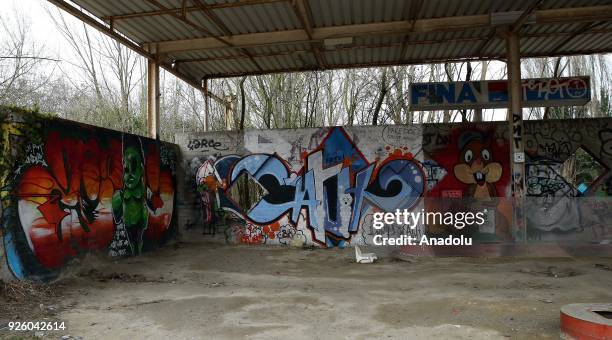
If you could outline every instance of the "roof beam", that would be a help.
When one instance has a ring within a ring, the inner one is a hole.
[[[182,14],[201,10],[200,6],[187,6],[179,8],[168,8],[161,10],[156,10],[116,15],[102,17],[103,21],[118,20],[125,20],[144,17],[165,15]],[[235,2],[214,4],[205,5],[208,9],[213,10],[229,8],[233,8],[266,4],[273,3],[285,2],[288,0],[239,0]]]
[[[312,42],[313,38],[313,34],[312,19],[310,14],[311,12],[308,5],[305,0],[292,0],[292,6],[294,11],[296,15],[300,21],[311,43],[310,42],[311,49],[317,61],[318,66],[321,68],[325,68],[326,66],[325,59],[318,47],[316,42]]]
[[[196,29],[219,43],[228,47],[237,47],[241,52],[243,54],[248,57],[258,70],[262,70],[261,66],[255,60],[248,51],[243,48],[236,46],[222,37],[215,36],[214,34],[204,27],[197,24],[185,17],[179,14],[170,14],[176,18],[180,21],[189,26]],[[167,10],[167,8],[157,0],[145,0],[163,10]],[[155,44],[155,53],[161,54],[165,54],[167,53],[161,50],[159,44]]]
[[[544,0],[533,0],[531,4],[529,6],[521,15],[511,27],[510,30],[512,32],[518,32],[523,25],[536,8],[539,7]]]
[[[558,9],[538,10],[535,11],[536,21],[537,24],[543,23],[547,24],[562,23],[584,22],[593,21],[606,21],[612,19],[612,5],[602,5],[600,6],[565,8]]]
[[[174,17],[188,26],[195,29],[199,31],[203,34],[210,37],[215,40],[222,44],[231,47],[235,47],[231,43],[227,42],[224,38],[214,36],[214,34],[204,27],[195,23],[188,19],[180,13],[175,13],[173,12],[169,14]],[[157,7],[163,10],[168,10],[168,8],[156,0],[145,0],[152,5]]]
[[[464,57],[439,58],[433,59],[422,59],[400,60],[372,63],[340,64],[330,65],[329,69],[346,69],[407,65],[417,65],[437,63],[456,62],[478,61],[487,60],[505,60],[506,57],[505,52],[499,55],[494,55],[479,57],[472,57],[468,56]],[[305,72],[319,70],[315,67],[307,66],[305,67],[278,69],[273,71],[255,72],[239,72],[233,73],[211,74],[207,76],[211,79],[215,79],[269,74],[282,73]],[[557,52],[556,56],[570,56],[609,53],[610,51],[606,49],[602,50],[594,49],[596,50],[572,51],[561,51]],[[521,58],[532,58],[549,57],[549,53],[532,53],[528,54],[523,54]]]
[[[310,39],[306,31],[301,29],[270,32],[244,34],[222,37],[236,46],[249,47],[263,45],[272,45],[284,43],[303,42],[312,40],[321,41],[330,38],[350,37],[361,35],[392,34],[406,33],[413,26],[407,21],[395,21],[397,22],[374,23],[313,28]],[[475,16],[451,18],[418,20],[415,22],[413,32],[424,32],[442,30],[453,30],[478,27],[486,27],[489,23],[488,16]],[[191,39],[151,43],[158,45],[162,52],[172,52],[220,48],[225,47],[214,38],[197,38]]]
[[[580,35],[583,34],[587,33],[594,28],[603,24],[603,22],[597,22],[591,23],[587,22],[581,26],[569,35],[569,36],[556,46],[553,49],[554,52],[560,51],[565,46],[571,41]]]
[[[272,32],[255,33],[218,37],[211,37],[160,42],[151,42],[158,46],[160,52],[168,53],[186,51],[212,49],[226,47],[218,40],[222,39],[240,48],[256,46],[298,42],[320,41],[331,38],[350,37],[364,35],[376,35],[418,33],[465,30],[470,29],[492,27],[489,14],[481,15],[424,19],[389,22],[374,23],[313,28],[310,35],[303,29]],[[535,10],[536,24],[550,24],[566,22],[591,21],[605,21],[612,20],[612,5],[548,10]]]
[[[420,0],[412,2],[412,6],[409,7],[408,18],[412,25],[409,31],[412,31],[413,29],[424,2],[424,0]],[[400,50],[400,54],[399,58],[403,60],[408,45],[410,36],[410,32],[406,32],[404,36],[402,45]]]
[[[526,34],[521,36],[521,38],[563,37],[574,38],[580,35],[587,34],[608,34],[612,33],[612,29],[591,30],[584,28],[578,32],[566,32],[544,33]],[[208,62],[232,60],[242,60],[248,58],[242,55],[224,56],[199,58],[179,59],[174,60],[177,64],[190,63]],[[358,49],[370,49],[396,47],[404,47],[404,42],[398,43],[372,44],[367,44],[353,45],[334,48],[329,51],[344,51]],[[289,51],[255,54],[251,55],[256,58],[277,57],[299,55],[310,53],[309,48]],[[441,39],[436,40],[431,40],[411,41],[406,46],[413,46],[426,45],[441,44],[449,42],[449,40]],[[455,39],[451,41],[455,43],[460,42],[489,42],[491,38],[487,37],[476,37]]]
[[[196,6],[200,8],[205,15],[226,35],[231,35],[232,33],[227,27],[210,8],[208,5],[206,5],[199,0],[192,0],[192,2],[194,2]]]
[[[509,31],[512,32],[518,32],[523,25],[528,19],[530,15],[532,15],[534,10],[542,4],[543,0],[533,0],[529,7],[525,10],[517,20],[510,26]],[[489,45],[494,39],[497,34],[499,34],[497,27],[493,27],[486,40],[485,40],[477,47],[476,51],[482,51],[484,52]]]

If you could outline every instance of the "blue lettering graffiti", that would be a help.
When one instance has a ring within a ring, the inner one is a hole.
[[[425,191],[425,176],[418,162],[412,159],[401,158],[384,160],[377,169],[375,164],[369,164],[350,139],[341,128],[333,128],[319,148],[307,155],[305,166],[297,175],[291,176],[291,172],[286,163],[276,154],[254,154],[237,159],[229,175],[229,189],[242,174],[246,173],[259,183],[267,193],[248,211],[244,213],[245,217],[257,224],[268,224],[278,220],[287,214],[292,224],[297,224],[304,208],[306,212],[308,227],[313,231],[313,240],[322,244],[330,244],[327,238],[332,237],[338,241],[349,240],[352,233],[357,232],[361,216],[367,204],[384,211],[391,211],[411,208],[419,199]]]

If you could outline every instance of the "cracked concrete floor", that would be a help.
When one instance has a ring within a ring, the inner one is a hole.
[[[90,339],[196,339],[215,338],[298,339],[443,338],[489,339],[500,338],[559,338],[559,309],[564,304],[576,302],[612,302],[612,259],[419,258],[413,263],[386,256],[372,266],[353,263],[353,249],[308,250],[279,247],[235,246],[193,241],[113,263],[84,259],[78,267],[80,273],[64,279],[65,289],[58,318],[67,321],[68,330],[63,333]]]

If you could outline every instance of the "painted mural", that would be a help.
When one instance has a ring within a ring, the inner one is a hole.
[[[527,239],[533,241],[568,241],[579,240],[593,244],[612,244],[612,238],[612,154],[612,121],[608,119],[584,119],[580,120],[525,121],[525,148],[527,157],[526,168],[527,201],[526,210],[528,231]]]
[[[192,227],[211,224],[220,228],[230,243],[335,246],[342,247],[352,244],[371,244],[374,236],[383,233],[387,236],[410,234],[419,237],[424,234],[444,236],[453,233],[467,234],[480,242],[506,243],[563,239],[605,243],[611,240],[610,210],[612,123],[609,118],[571,121],[526,121],[524,137],[527,153],[527,226],[513,223],[512,181],[510,167],[509,127],[506,122],[362,127],[341,127],[235,132],[215,132],[197,135],[187,134],[178,137],[183,154],[187,189],[199,210],[185,209],[181,217],[185,224]],[[393,211],[397,209],[436,211],[475,210],[487,212],[486,223],[458,231],[447,225],[419,225],[415,230],[399,224],[378,231],[371,226],[374,212]],[[595,157],[603,172],[587,183],[588,191],[561,176],[563,162],[574,158],[578,148]],[[571,198],[573,203],[563,205],[559,197]],[[247,204],[240,194],[252,197]],[[240,181],[248,181],[250,186],[241,186]],[[594,213],[586,217],[587,208]]]
[[[177,152],[171,145],[150,139],[56,119],[29,118],[31,125],[37,126],[27,134],[10,135],[13,170],[5,179],[2,187],[3,207],[2,226],[4,246],[10,271],[18,278],[52,278],[71,259],[90,251],[99,251],[112,256],[125,256],[136,255],[146,249],[159,245],[170,237],[176,229],[173,222],[175,187],[175,168]],[[18,129],[25,123],[19,116],[10,123]]]
[[[402,145],[367,150],[367,155],[358,147],[349,133],[340,126],[317,130],[290,143],[274,140],[267,134],[255,131],[247,134],[244,138],[258,142],[247,155],[231,154],[205,156],[201,165],[197,156],[190,165],[199,164],[195,174],[198,194],[203,206],[202,223],[211,223],[213,213],[219,209],[229,212],[237,225],[230,226],[228,238],[244,243],[312,243],[324,246],[343,246],[352,239],[358,231],[363,216],[373,211],[412,208],[418,203],[425,190],[425,174],[420,162],[413,153],[412,143],[408,140]],[[250,207],[241,207],[228,193],[242,176],[246,176],[260,187],[264,194]],[[287,153],[270,152],[270,145],[284,145]],[[190,145],[201,144],[190,141]]]
[[[423,146],[429,160],[426,166],[432,175],[427,179],[436,182],[428,189],[426,202],[428,211],[487,211],[487,221],[479,226],[471,226],[460,232],[480,241],[511,241],[517,232],[511,227],[512,213],[512,203],[505,198],[511,195],[509,164],[509,151],[510,147],[507,136],[509,131],[505,124],[495,123],[484,123],[480,124],[454,124],[426,125]],[[432,234],[443,236],[457,232],[452,226],[430,225],[427,230]]]

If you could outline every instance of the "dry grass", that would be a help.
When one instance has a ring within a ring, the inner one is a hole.
[[[8,320],[23,319],[45,315],[53,311],[49,309],[49,305],[53,302],[58,295],[56,291],[57,287],[52,284],[39,283],[30,281],[10,281],[6,282],[0,279],[0,320]]]
[[[27,281],[13,281],[5,282],[0,279],[0,296],[8,302],[14,302],[39,301],[44,301],[51,297],[56,296],[52,285]]]

